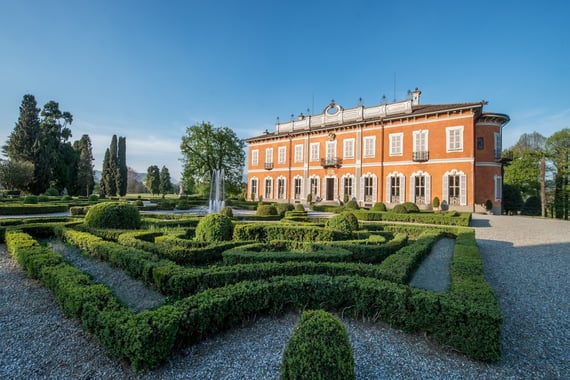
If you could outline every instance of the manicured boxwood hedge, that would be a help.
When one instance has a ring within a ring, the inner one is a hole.
[[[279,224],[246,223],[242,224],[237,224],[234,229],[233,240],[245,240],[263,242],[268,242],[274,240],[289,240],[310,242],[319,241],[325,241],[346,240],[347,235],[339,231],[313,226],[306,225],[300,226],[285,224]]]
[[[458,226],[468,227],[471,220],[471,212],[430,213],[426,212],[416,213],[405,213],[383,212],[363,210],[355,210],[353,212],[358,219],[364,221],[377,221],[400,222],[417,223],[443,225]]]
[[[19,260],[29,267],[28,261],[36,263],[32,273],[39,273],[41,279],[55,294],[62,292],[61,302],[71,302],[63,309],[81,319],[86,329],[93,332],[113,356],[128,360],[135,369],[154,367],[165,361],[173,349],[183,343],[195,342],[210,334],[230,327],[253,315],[280,313],[286,310],[305,308],[325,308],[329,310],[342,310],[353,316],[377,318],[406,331],[424,331],[432,335],[440,342],[465,353],[478,360],[497,361],[501,354],[501,339],[500,334],[502,318],[494,295],[482,275],[482,265],[473,234],[467,230],[459,231],[452,267],[450,292],[440,294],[373,277],[375,272],[378,277],[386,275],[387,265],[372,265],[348,263],[268,263],[214,267],[206,269],[184,268],[148,252],[107,241],[89,234],[60,227],[55,229],[69,241],[120,268],[160,290],[166,289],[185,298],[154,310],[137,314],[121,306],[104,287],[94,288],[83,279],[76,281],[69,279],[76,276],[73,270],[56,268],[66,267],[42,248],[28,242],[15,248],[11,237],[22,233],[8,232],[9,249],[14,256],[32,256],[49,255],[37,260]],[[402,254],[401,265],[413,265],[412,254],[400,251],[391,256]],[[322,274],[311,274],[312,268],[317,271],[328,270]],[[421,242],[429,237],[422,236],[416,243]],[[270,277],[270,273],[282,273],[275,277]],[[292,275],[288,273],[306,273],[302,275]]]
[[[0,215],[18,215],[37,214],[50,213],[65,212],[69,209],[67,204],[17,204],[11,203],[9,204],[0,204]]]

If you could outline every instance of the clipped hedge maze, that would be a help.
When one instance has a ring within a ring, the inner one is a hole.
[[[129,362],[135,371],[156,367],[165,362],[176,348],[197,342],[207,336],[235,325],[252,315],[266,314],[271,315],[305,308],[343,310],[345,315],[382,320],[407,332],[424,331],[441,343],[482,361],[500,360],[502,317],[492,290],[483,277],[482,263],[473,230],[459,227],[430,228],[414,226],[413,240],[400,230],[411,226],[380,226],[374,223],[348,237],[346,233],[310,225],[301,227],[288,224],[243,223],[235,225],[233,241],[210,244],[191,240],[187,234],[174,235],[144,230],[108,233],[99,232],[105,239],[77,226],[53,223],[39,228],[22,229],[24,225],[6,226],[5,239],[9,252],[32,277],[40,279],[52,292],[66,314],[81,320],[83,327],[97,337],[112,356]],[[33,237],[38,230],[42,236],[52,234],[140,280],[170,298],[168,304],[138,313],[122,305],[105,286],[95,283],[85,274],[66,263],[62,256],[40,245]],[[409,287],[407,283],[416,268],[441,236],[455,236],[456,242],[451,271],[452,284],[448,293],[438,293]]]

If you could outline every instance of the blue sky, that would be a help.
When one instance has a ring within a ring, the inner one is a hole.
[[[361,96],[366,107],[378,104],[383,94],[389,100],[406,98],[408,89],[421,88],[423,105],[489,100],[484,110],[510,114],[511,121],[504,130],[504,148],[513,145],[522,133],[537,131],[546,136],[570,125],[570,32],[570,2],[564,1],[417,1],[395,2],[371,1],[184,1],[0,0],[0,142],[4,144],[19,115],[19,107],[24,94],[34,94],[40,106],[51,100],[59,101],[61,109],[73,113],[73,141],[88,133],[93,143],[96,169],[101,169],[101,160],[113,134],[127,137],[127,164],[142,173],[149,165],[167,166],[174,178],[181,178],[180,143],[187,126],[203,121],[231,128],[243,139],[273,128],[277,116],[283,121],[308,109],[319,114],[332,98],[345,107],[355,106]]]

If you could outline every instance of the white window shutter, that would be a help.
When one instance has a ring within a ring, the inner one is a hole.
[[[448,193],[449,188],[449,184],[448,183],[449,179],[447,174],[445,174],[442,179],[443,184],[442,187],[442,198],[441,202],[445,202],[448,204],[449,204]]]
[[[412,175],[410,178],[409,193],[409,201],[415,203],[416,199],[415,198],[415,180],[416,176]]]
[[[386,203],[391,203],[390,197],[391,191],[391,177],[390,175],[386,177]]]
[[[461,176],[460,174],[460,204],[463,206],[467,205],[467,180],[466,175],[462,174]]]
[[[400,203],[404,203],[405,201],[406,180],[406,178],[402,173],[400,176]]]
[[[376,203],[377,201],[377,193],[378,195],[377,188],[377,177],[375,174],[373,177],[373,190],[372,195],[373,203]]]
[[[359,199],[362,201],[364,201],[364,177],[361,177],[360,180],[360,184]]]
[[[334,190],[333,199],[335,199],[339,193],[338,188],[338,180],[335,176],[334,178]]]
[[[425,174],[425,195],[426,201],[425,199],[426,204],[431,204],[431,178],[429,174]]]

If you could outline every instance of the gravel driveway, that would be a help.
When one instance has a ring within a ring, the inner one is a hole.
[[[349,320],[345,321],[354,350],[357,379],[524,379],[533,378],[570,379],[570,222],[516,217],[474,215],[474,226],[483,257],[486,277],[498,296],[504,316],[504,356],[501,362],[493,364],[479,363],[435,344],[421,334],[409,335],[383,325]],[[0,251],[0,379],[128,379],[137,378],[125,364],[109,359],[97,341],[83,331],[75,320],[65,318],[50,293],[37,282],[27,277],[1,246]],[[162,367],[137,377],[146,379],[278,379],[281,355],[299,315],[290,313],[278,318],[261,318],[181,351]]]

